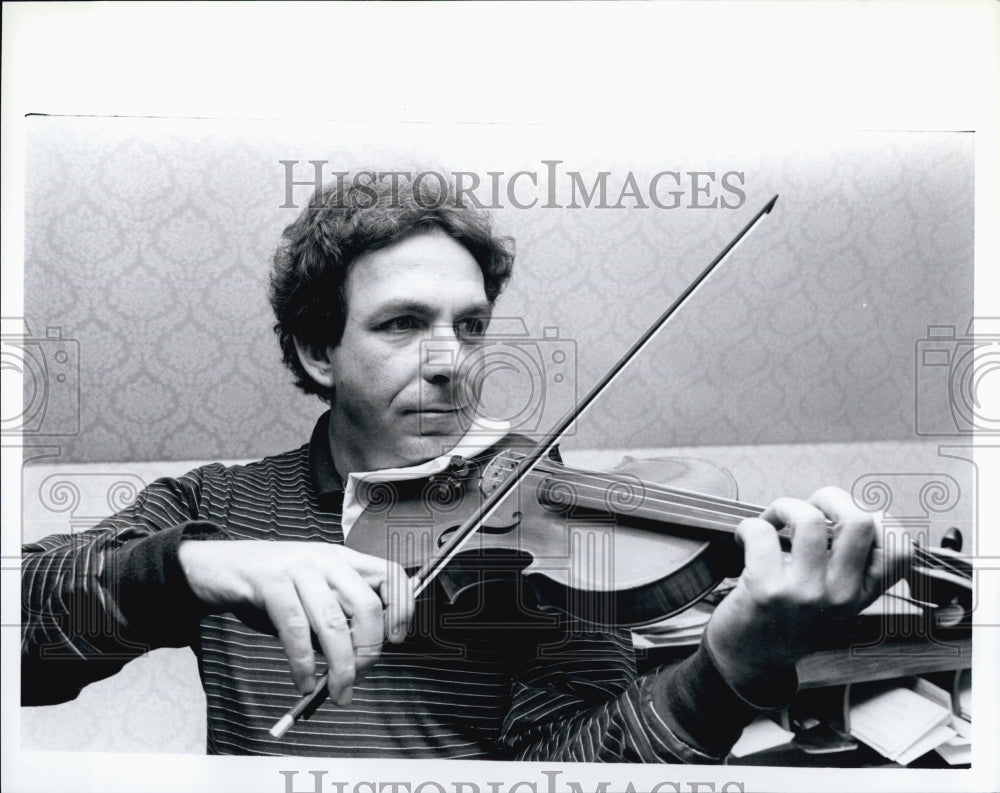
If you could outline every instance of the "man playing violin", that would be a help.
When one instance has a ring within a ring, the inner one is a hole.
[[[212,753],[703,762],[723,759],[745,724],[761,713],[787,705],[796,690],[795,664],[827,630],[849,620],[889,584],[906,559],[884,553],[876,518],[857,509],[845,491],[825,487],[806,500],[781,498],[738,528],[746,565],[735,589],[717,606],[698,651],[683,662],[638,676],[628,630],[595,628],[519,601],[500,605],[497,594],[485,595],[467,619],[426,623],[427,600],[417,602],[402,566],[346,547],[353,485],[363,473],[425,467],[483,440],[471,432],[476,395],[460,363],[477,348],[514,261],[510,243],[494,233],[487,217],[425,181],[419,194],[406,184],[340,184],[326,189],[286,230],[273,267],[271,296],[283,356],[302,388],[330,404],[306,446],[245,466],[210,465],[148,486],[132,505],[83,535],[51,537],[26,547],[23,580],[25,619],[22,672],[23,704],[47,704],[73,698],[84,685],[113,673],[152,646],[193,646],[208,700],[208,750]],[[331,701],[278,739],[268,729],[304,694],[312,691],[325,667]],[[790,553],[782,553],[776,527],[795,533]],[[437,358],[422,361],[422,345],[433,331]]]

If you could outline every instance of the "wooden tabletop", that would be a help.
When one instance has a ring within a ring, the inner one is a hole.
[[[971,636],[962,639],[893,641],[869,646],[857,646],[820,651],[803,658],[797,665],[800,689],[864,682],[914,675],[972,668],[972,645]]]

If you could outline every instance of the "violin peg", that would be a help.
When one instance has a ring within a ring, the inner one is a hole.
[[[460,477],[464,477],[468,475],[470,470],[470,466],[468,461],[460,455],[454,455],[450,458],[449,465],[449,469],[452,474]]]
[[[960,529],[952,525],[945,533],[941,541],[941,547],[958,552],[962,551],[963,539]]]

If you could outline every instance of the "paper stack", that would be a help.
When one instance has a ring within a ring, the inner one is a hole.
[[[970,670],[966,670],[962,675],[958,693],[958,699],[960,712],[963,719],[971,720],[971,701],[972,697],[971,682],[971,674]]]
[[[867,697],[853,704],[850,710],[851,734],[891,760],[905,765],[956,737],[959,733],[951,726],[952,716],[950,709],[934,702],[909,688],[897,687]]]
[[[935,751],[951,765],[971,763],[971,726],[969,706],[969,696],[971,692],[971,685],[960,688],[958,693],[961,715],[955,715],[951,710],[952,705],[950,694],[938,686],[925,679],[921,678],[916,681],[914,691],[928,699],[948,709],[951,713],[950,726],[956,731],[956,735],[934,749]]]
[[[741,758],[749,754],[767,750],[790,743],[795,738],[795,734],[782,728],[768,717],[762,717],[749,724],[743,731],[739,739],[730,751],[735,758]]]

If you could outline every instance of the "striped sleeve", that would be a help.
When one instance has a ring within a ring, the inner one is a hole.
[[[502,739],[516,759],[573,762],[686,762],[709,763],[722,761],[748,722],[791,701],[797,685],[793,671],[765,691],[756,692],[754,700],[774,705],[756,706],[726,685],[704,646],[685,661],[636,677],[630,636],[625,630],[613,633],[577,634],[549,652],[541,651],[524,664],[513,686],[512,704],[504,724]]]
[[[87,532],[50,536],[22,547],[22,705],[52,704],[75,698],[84,685],[116,673],[126,662],[157,646],[183,646],[196,638],[201,607],[188,586],[176,555],[181,539],[221,536],[221,528],[196,519],[201,483],[201,470],[177,479],[159,479],[141,492],[134,503]]]

